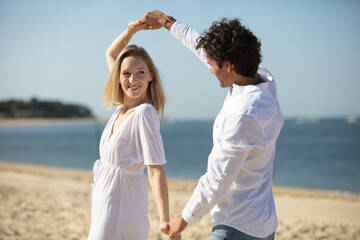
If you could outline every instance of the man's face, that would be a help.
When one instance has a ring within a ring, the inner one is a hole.
[[[234,84],[233,83],[229,77],[229,72],[228,72],[226,67],[224,67],[225,64],[222,65],[222,69],[221,67],[220,69],[216,61],[217,60],[215,60],[211,58],[207,58],[207,62],[210,66],[210,72],[214,74],[216,76],[220,83],[220,86],[224,88],[229,87],[230,87]]]

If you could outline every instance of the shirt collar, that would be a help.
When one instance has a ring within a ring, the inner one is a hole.
[[[255,85],[250,85],[242,86],[235,84],[233,84],[230,88],[230,96],[235,95],[237,95],[243,92],[244,91],[256,91],[264,88],[268,83],[267,79],[263,79],[265,80],[265,82]]]

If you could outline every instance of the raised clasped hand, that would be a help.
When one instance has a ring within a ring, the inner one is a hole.
[[[129,31],[134,32],[134,33],[140,31],[140,30],[144,30],[149,29],[149,25],[147,23],[143,22],[143,23],[139,20],[137,21],[131,21],[128,25],[128,27]]]
[[[159,29],[163,26],[162,23],[162,19],[163,19],[165,14],[157,10],[153,10],[153,11],[146,13],[140,20],[141,23],[145,23],[148,24],[148,28],[146,29],[156,30],[154,29]]]

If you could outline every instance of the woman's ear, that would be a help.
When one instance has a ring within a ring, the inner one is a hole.
[[[150,72],[150,78],[149,82],[151,82],[153,80],[154,76],[152,72]]]

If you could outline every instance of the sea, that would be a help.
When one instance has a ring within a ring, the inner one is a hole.
[[[278,139],[274,167],[274,175],[273,180],[275,185],[281,186],[307,188],[327,190],[353,194],[360,194],[360,120],[356,118],[314,119],[299,118],[286,120]],[[98,147],[101,134],[105,126],[104,123],[93,122],[88,124],[29,126],[0,126],[0,161],[41,165],[75,169],[91,170],[94,163],[99,157]],[[206,172],[207,159],[212,147],[212,131],[213,121],[175,121],[161,124],[161,130],[167,162],[165,166],[166,175],[171,178],[198,179]]]

